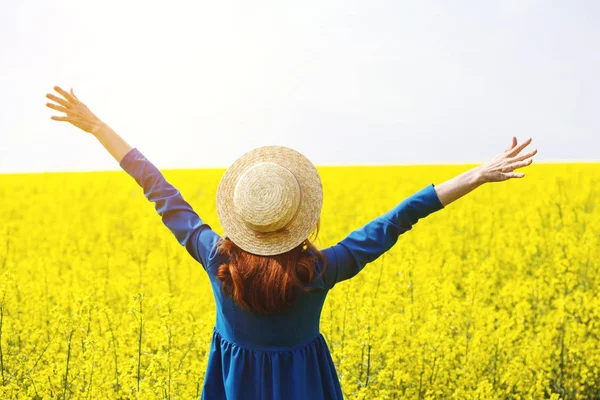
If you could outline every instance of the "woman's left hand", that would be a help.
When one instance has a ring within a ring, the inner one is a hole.
[[[85,104],[80,101],[71,89],[69,94],[58,86],[54,86],[55,90],[64,97],[64,99],[49,93],[45,96],[59,104],[59,105],[52,103],[46,103],[46,106],[55,110],[66,113],[66,116],[51,116],[51,119],[59,121],[66,121],[87,132],[93,134],[102,126],[103,122],[93,113],[89,109]]]
[[[512,141],[512,145],[503,152],[499,154],[490,161],[476,168],[479,173],[481,183],[504,181],[513,178],[523,178],[526,174],[519,172],[512,172],[518,168],[523,168],[530,165],[533,161],[532,157],[537,153],[537,149],[520,155],[519,154],[525,147],[531,143],[532,139],[531,137],[517,145],[517,139],[513,136]]]

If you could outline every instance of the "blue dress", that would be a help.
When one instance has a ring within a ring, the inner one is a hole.
[[[325,339],[319,329],[320,315],[327,293],[337,283],[351,278],[361,271],[366,264],[375,260],[395,244],[400,234],[410,230],[419,219],[443,208],[432,183],[404,200],[391,210],[351,233],[339,243],[322,251],[327,260],[327,266],[322,277],[311,284],[312,291],[301,294],[294,306],[282,314],[267,316],[243,310],[221,292],[220,282],[216,277],[217,266],[228,261],[218,254],[215,245],[220,237],[198,216],[176,188],[167,182],[160,171],[135,148],[125,155],[120,165],[141,186],[146,197],[155,207],[163,222],[194,259],[202,265],[210,281],[216,305],[216,322],[214,327],[201,399],[214,400],[228,399],[295,400],[344,399],[334,364]],[[316,273],[321,271],[322,265],[318,262]]]

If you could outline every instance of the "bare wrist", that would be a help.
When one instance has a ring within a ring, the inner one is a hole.
[[[486,183],[485,175],[484,175],[480,165],[479,166],[472,169],[472,177],[473,183],[477,186],[479,186],[485,183]]]
[[[110,128],[109,126],[102,121],[100,119],[93,127],[91,131],[91,134],[98,138],[104,135]]]

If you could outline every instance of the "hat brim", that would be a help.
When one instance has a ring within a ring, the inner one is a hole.
[[[295,150],[281,146],[264,146],[252,150],[239,157],[225,172],[219,184],[217,192],[217,208],[218,216],[226,236],[230,238],[237,246],[248,252],[259,255],[275,255],[285,253],[301,244],[315,228],[320,216],[323,200],[322,183],[318,172],[313,164],[302,154]],[[301,191],[301,200],[297,214],[284,230],[265,234],[258,234],[245,224],[238,216],[235,211],[233,202],[234,190],[240,176],[251,167],[260,162],[271,162],[282,166],[287,169],[295,176]]]

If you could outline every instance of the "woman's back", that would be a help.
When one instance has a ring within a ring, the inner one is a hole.
[[[320,314],[327,294],[323,277],[319,277],[310,285],[312,290],[300,293],[293,306],[280,313],[269,315],[243,309],[221,291],[222,282],[217,278],[217,270],[220,265],[229,261],[227,257],[218,255],[218,242],[220,238],[214,231],[207,229],[199,235],[207,242],[206,248],[214,248],[206,257],[206,271],[210,280],[216,304],[216,316],[202,399],[343,399],[335,368],[326,341],[319,331]],[[317,277],[323,267],[322,263],[316,262],[315,269]]]
[[[216,318],[216,330],[226,339],[243,346],[255,349],[269,350],[302,345],[312,340],[318,335],[320,315],[327,292],[322,276],[310,285],[312,290],[307,292],[300,292],[294,305],[283,312],[267,315],[252,311],[245,310],[234,302],[232,298],[223,293],[221,287],[222,283],[217,277],[217,270],[220,265],[229,262],[228,258],[220,255],[215,255],[207,260],[207,271],[211,284],[217,309]],[[206,233],[209,238],[209,246],[215,244],[220,237],[212,230]],[[315,278],[323,267],[321,262],[315,264]]]

